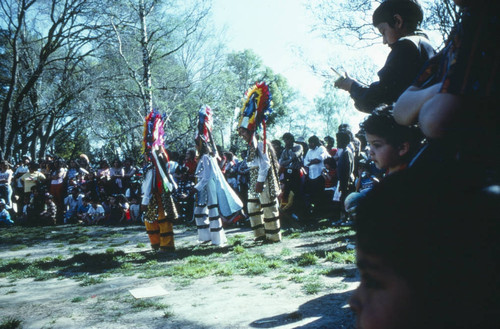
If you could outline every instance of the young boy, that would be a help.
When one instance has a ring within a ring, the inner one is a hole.
[[[421,171],[410,168],[389,176],[371,190],[358,206],[355,221],[357,257],[357,265],[360,272],[361,282],[348,303],[357,316],[358,328],[368,329],[415,328],[500,328],[499,305],[498,265],[500,260],[499,241],[500,186],[485,186],[469,179],[457,180],[464,168],[448,168],[448,175],[432,172],[421,175]]]
[[[346,75],[344,79],[338,79],[334,86],[349,92],[355,103],[356,108],[362,112],[371,113],[373,109],[384,104],[391,105],[413,81],[425,62],[434,55],[434,51],[424,34],[418,33],[419,26],[423,19],[423,11],[416,0],[386,0],[376,9],[373,15],[373,24],[379,31],[383,38],[383,44],[386,44],[392,49],[383,68],[378,72],[379,80],[366,88],[355,80]]]
[[[386,175],[388,175],[406,168],[412,156],[418,148],[422,139],[418,128],[398,125],[395,121],[392,115],[392,105],[384,108],[378,109],[365,120],[360,126],[365,132],[366,139],[370,146],[370,157],[378,169],[386,170]]]

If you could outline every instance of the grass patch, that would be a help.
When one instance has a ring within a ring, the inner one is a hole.
[[[22,322],[22,321],[16,318],[12,317],[6,317],[0,324],[0,329],[13,329],[22,328],[21,324]]]
[[[140,311],[148,309],[163,310],[169,309],[171,307],[168,305],[160,302],[156,300],[152,300],[148,299],[148,300],[144,299],[140,299],[138,300],[134,300],[132,304],[132,308]]]
[[[325,260],[330,261],[341,264],[352,264],[356,262],[356,255],[355,250],[347,250],[349,251],[341,252],[336,252],[338,251],[331,252],[327,252],[326,255]]]
[[[240,254],[245,252],[246,251],[244,247],[240,245],[236,245],[233,250],[235,253]]]
[[[232,246],[241,246],[243,243],[245,239],[245,236],[240,234],[237,234],[228,238],[228,244]]]
[[[307,295],[316,294],[322,290],[324,286],[319,277],[315,276],[312,276],[305,279],[303,284],[302,289]]]
[[[287,248],[283,248],[280,253],[281,256],[290,256],[292,255],[292,251],[291,250]]]
[[[86,275],[82,275],[81,278],[80,286],[84,287],[85,286],[89,286],[102,283],[104,282],[104,278],[100,277]]]
[[[11,247],[9,250],[12,251],[16,251],[28,248],[28,246],[23,244],[19,244],[21,245],[16,245]]]
[[[71,239],[69,240],[69,244],[80,244],[87,243],[89,240],[90,239],[89,236],[85,235],[82,235],[77,237],[73,239]]]
[[[300,266],[305,266],[316,265],[318,260],[318,257],[313,253],[302,253],[297,261],[297,264]]]
[[[142,243],[137,243],[136,248],[145,248],[146,246],[146,244]]]
[[[80,296],[74,298],[70,301],[73,303],[78,303],[83,301],[87,298]]]
[[[281,260],[268,258],[263,255],[246,252],[245,253],[239,254],[234,262],[234,266],[244,272],[244,274],[253,276],[262,274],[267,272],[272,269],[280,268],[283,264]]]

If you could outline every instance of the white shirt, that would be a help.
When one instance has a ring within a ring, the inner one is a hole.
[[[309,178],[314,179],[318,178],[321,174],[321,173],[324,168],[324,160],[329,157],[329,153],[324,146],[320,146],[313,149],[309,149],[304,159],[304,165],[309,168]],[[310,161],[319,158],[320,162],[316,164],[309,164]]]

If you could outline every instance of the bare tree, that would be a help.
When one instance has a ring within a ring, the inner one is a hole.
[[[44,77],[60,69],[58,77],[62,82],[73,73],[70,67],[73,62],[73,69],[93,51],[89,44],[98,38],[99,25],[94,18],[99,10],[99,2],[80,0],[54,0],[50,1],[30,0],[7,0],[0,3],[0,16],[6,31],[6,50],[9,54],[9,60],[3,63],[8,69],[8,78],[3,86],[7,92],[2,100],[0,120],[0,147],[4,153],[3,157],[11,157],[14,145],[19,144],[25,149],[27,143],[36,143],[39,137],[43,137],[45,144],[53,131],[57,112],[67,108],[71,96],[60,94],[59,102],[49,103],[44,95],[45,90]],[[20,136],[20,132],[27,127],[32,127],[31,135]],[[62,93],[69,90],[58,90]]]
[[[375,9],[383,0],[342,0],[336,1],[320,0],[313,2],[307,2],[307,8],[312,11],[317,18],[317,22],[314,25],[314,29],[321,32],[325,38],[335,38],[348,45],[356,47],[364,47],[373,44],[374,40],[379,38],[372,26],[372,14]],[[424,29],[439,31],[442,36],[442,41],[446,40],[453,25],[456,21],[458,16],[458,9],[452,0],[428,0],[420,2],[425,13],[425,20],[423,24]]]

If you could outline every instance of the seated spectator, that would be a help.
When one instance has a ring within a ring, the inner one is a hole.
[[[130,222],[131,217],[130,216],[130,209],[129,211],[130,206],[126,197],[122,194],[118,194],[117,196],[116,194],[116,201],[120,207],[121,207],[124,214],[123,218],[122,219],[120,222],[122,224],[129,224]]]
[[[381,33],[383,40],[383,44],[387,44],[391,49],[384,66],[378,73],[379,81],[373,83],[366,87],[346,74],[345,78],[336,81],[335,86],[349,92],[358,110],[369,114],[377,107],[385,104],[389,105],[395,102],[398,98],[413,81],[426,61],[435,54],[424,33],[420,33],[419,26],[423,19],[423,10],[416,0],[386,0],[380,4],[373,14],[373,24]]]
[[[7,205],[4,199],[0,199],[0,225],[3,226],[11,226],[15,223],[11,220],[11,218],[10,214],[7,209]]]
[[[11,184],[14,173],[10,168],[11,166],[8,161],[2,160],[4,161],[0,161],[0,197],[5,201],[8,208],[12,208],[12,196],[13,192]]]
[[[44,226],[56,225],[57,206],[56,205],[53,200],[53,196],[51,194],[47,193],[44,197],[45,207],[43,211],[39,214],[40,224]]]
[[[71,223],[76,223],[78,219],[77,214],[78,209],[82,204],[84,195],[80,193],[78,188],[76,187],[71,190],[71,195],[68,195],[64,200],[65,209],[64,218],[64,224]]]
[[[96,225],[98,224],[105,219],[105,212],[103,207],[98,203],[98,198],[93,198],[95,199],[91,199],[90,206],[87,212],[86,217],[85,215],[83,221],[85,224],[92,225]]]
[[[82,199],[82,203],[77,207],[76,215],[78,224],[79,223],[84,223],[86,219],[88,212],[90,208],[90,198],[86,196],[85,195]]]
[[[140,204],[137,197],[133,196],[135,197],[130,198],[130,219],[133,224],[142,224],[142,220],[141,213]]]
[[[355,223],[357,256],[357,265],[360,272],[361,282],[348,303],[357,316],[358,327],[371,328],[490,329],[499,328],[500,290],[498,283],[498,270],[500,257],[499,240],[500,186],[483,185],[476,180],[470,181],[464,173],[469,169],[449,167],[446,175],[431,170],[423,175],[412,168],[389,176],[371,190],[358,206]]]
[[[386,176],[407,167],[412,157],[419,148],[422,140],[422,136],[417,127],[412,127],[402,126],[396,123],[392,115],[392,107],[389,106],[384,108],[378,109],[372,114],[360,125],[365,132],[366,139],[370,146],[370,157],[378,169],[386,170]]]

